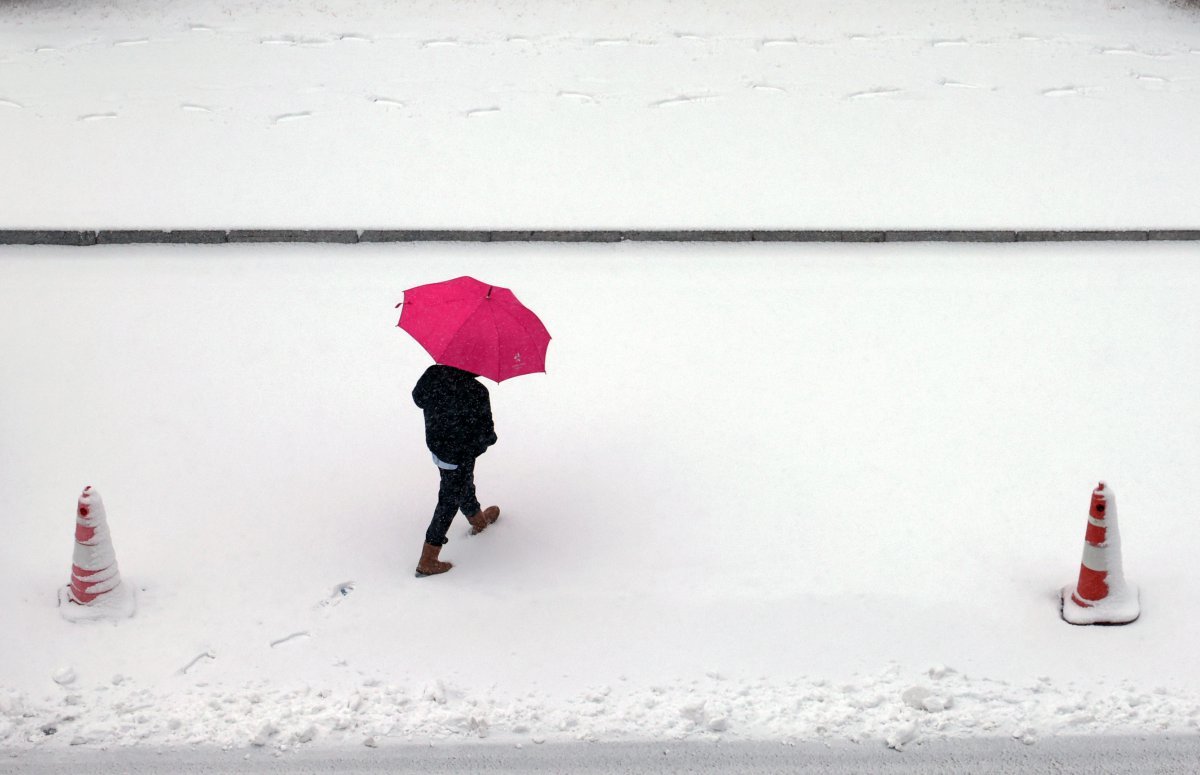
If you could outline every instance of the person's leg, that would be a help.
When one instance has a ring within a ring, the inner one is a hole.
[[[480,511],[480,504],[476,496],[474,478],[475,458],[459,465],[457,470],[461,472],[463,477],[459,494],[458,507],[466,517],[472,516]]]
[[[462,495],[463,499],[460,507],[471,526],[471,534],[475,535],[481,532],[498,519],[499,515],[499,508],[495,506],[490,506],[486,509],[482,509],[476,495],[473,477],[475,459],[469,463],[469,477],[465,483]]]
[[[447,542],[446,535],[462,501],[464,486],[471,481],[473,466],[460,465],[455,469],[440,469],[440,483],[438,501],[430,524],[426,534],[426,543],[440,547]],[[473,484],[471,490],[473,494]]]

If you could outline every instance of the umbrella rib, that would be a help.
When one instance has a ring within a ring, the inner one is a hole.
[[[530,340],[536,340],[537,334],[530,331],[526,323],[515,316],[510,315],[509,317],[514,320]],[[544,331],[545,327],[532,311],[525,308],[533,319],[538,321]],[[548,329],[545,332],[548,338],[552,338],[549,334]]]
[[[495,372],[499,378],[502,375],[500,364],[500,356],[501,350],[499,340],[499,331],[496,322],[496,316],[494,306],[490,303],[486,305],[491,323],[492,330],[496,333],[495,338]]]

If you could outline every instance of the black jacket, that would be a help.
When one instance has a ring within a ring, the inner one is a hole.
[[[497,441],[492,418],[488,388],[476,380],[475,374],[449,366],[435,365],[428,368],[417,383],[412,393],[414,403],[424,411],[427,446],[439,459],[448,463],[463,464],[484,453],[488,447]]]

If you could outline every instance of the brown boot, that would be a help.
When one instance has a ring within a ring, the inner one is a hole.
[[[475,535],[483,531],[490,525],[497,521],[500,511],[498,507],[493,505],[482,510],[473,515],[466,517],[471,526],[470,534]]]
[[[416,577],[420,578],[443,573],[448,571],[454,566],[450,563],[438,561],[441,546],[424,543],[420,559],[416,567]]]

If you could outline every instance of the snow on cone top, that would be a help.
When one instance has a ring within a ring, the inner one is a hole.
[[[77,509],[77,522],[88,527],[97,527],[105,523],[106,519],[105,509],[99,493],[89,486],[83,490],[78,500]]]
[[[1112,517],[1115,510],[1115,504],[1113,501],[1113,494],[1104,481],[1101,481],[1093,492],[1089,511],[1089,515],[1092,519],[1099,520],[1104,520],[1108,517]]]

